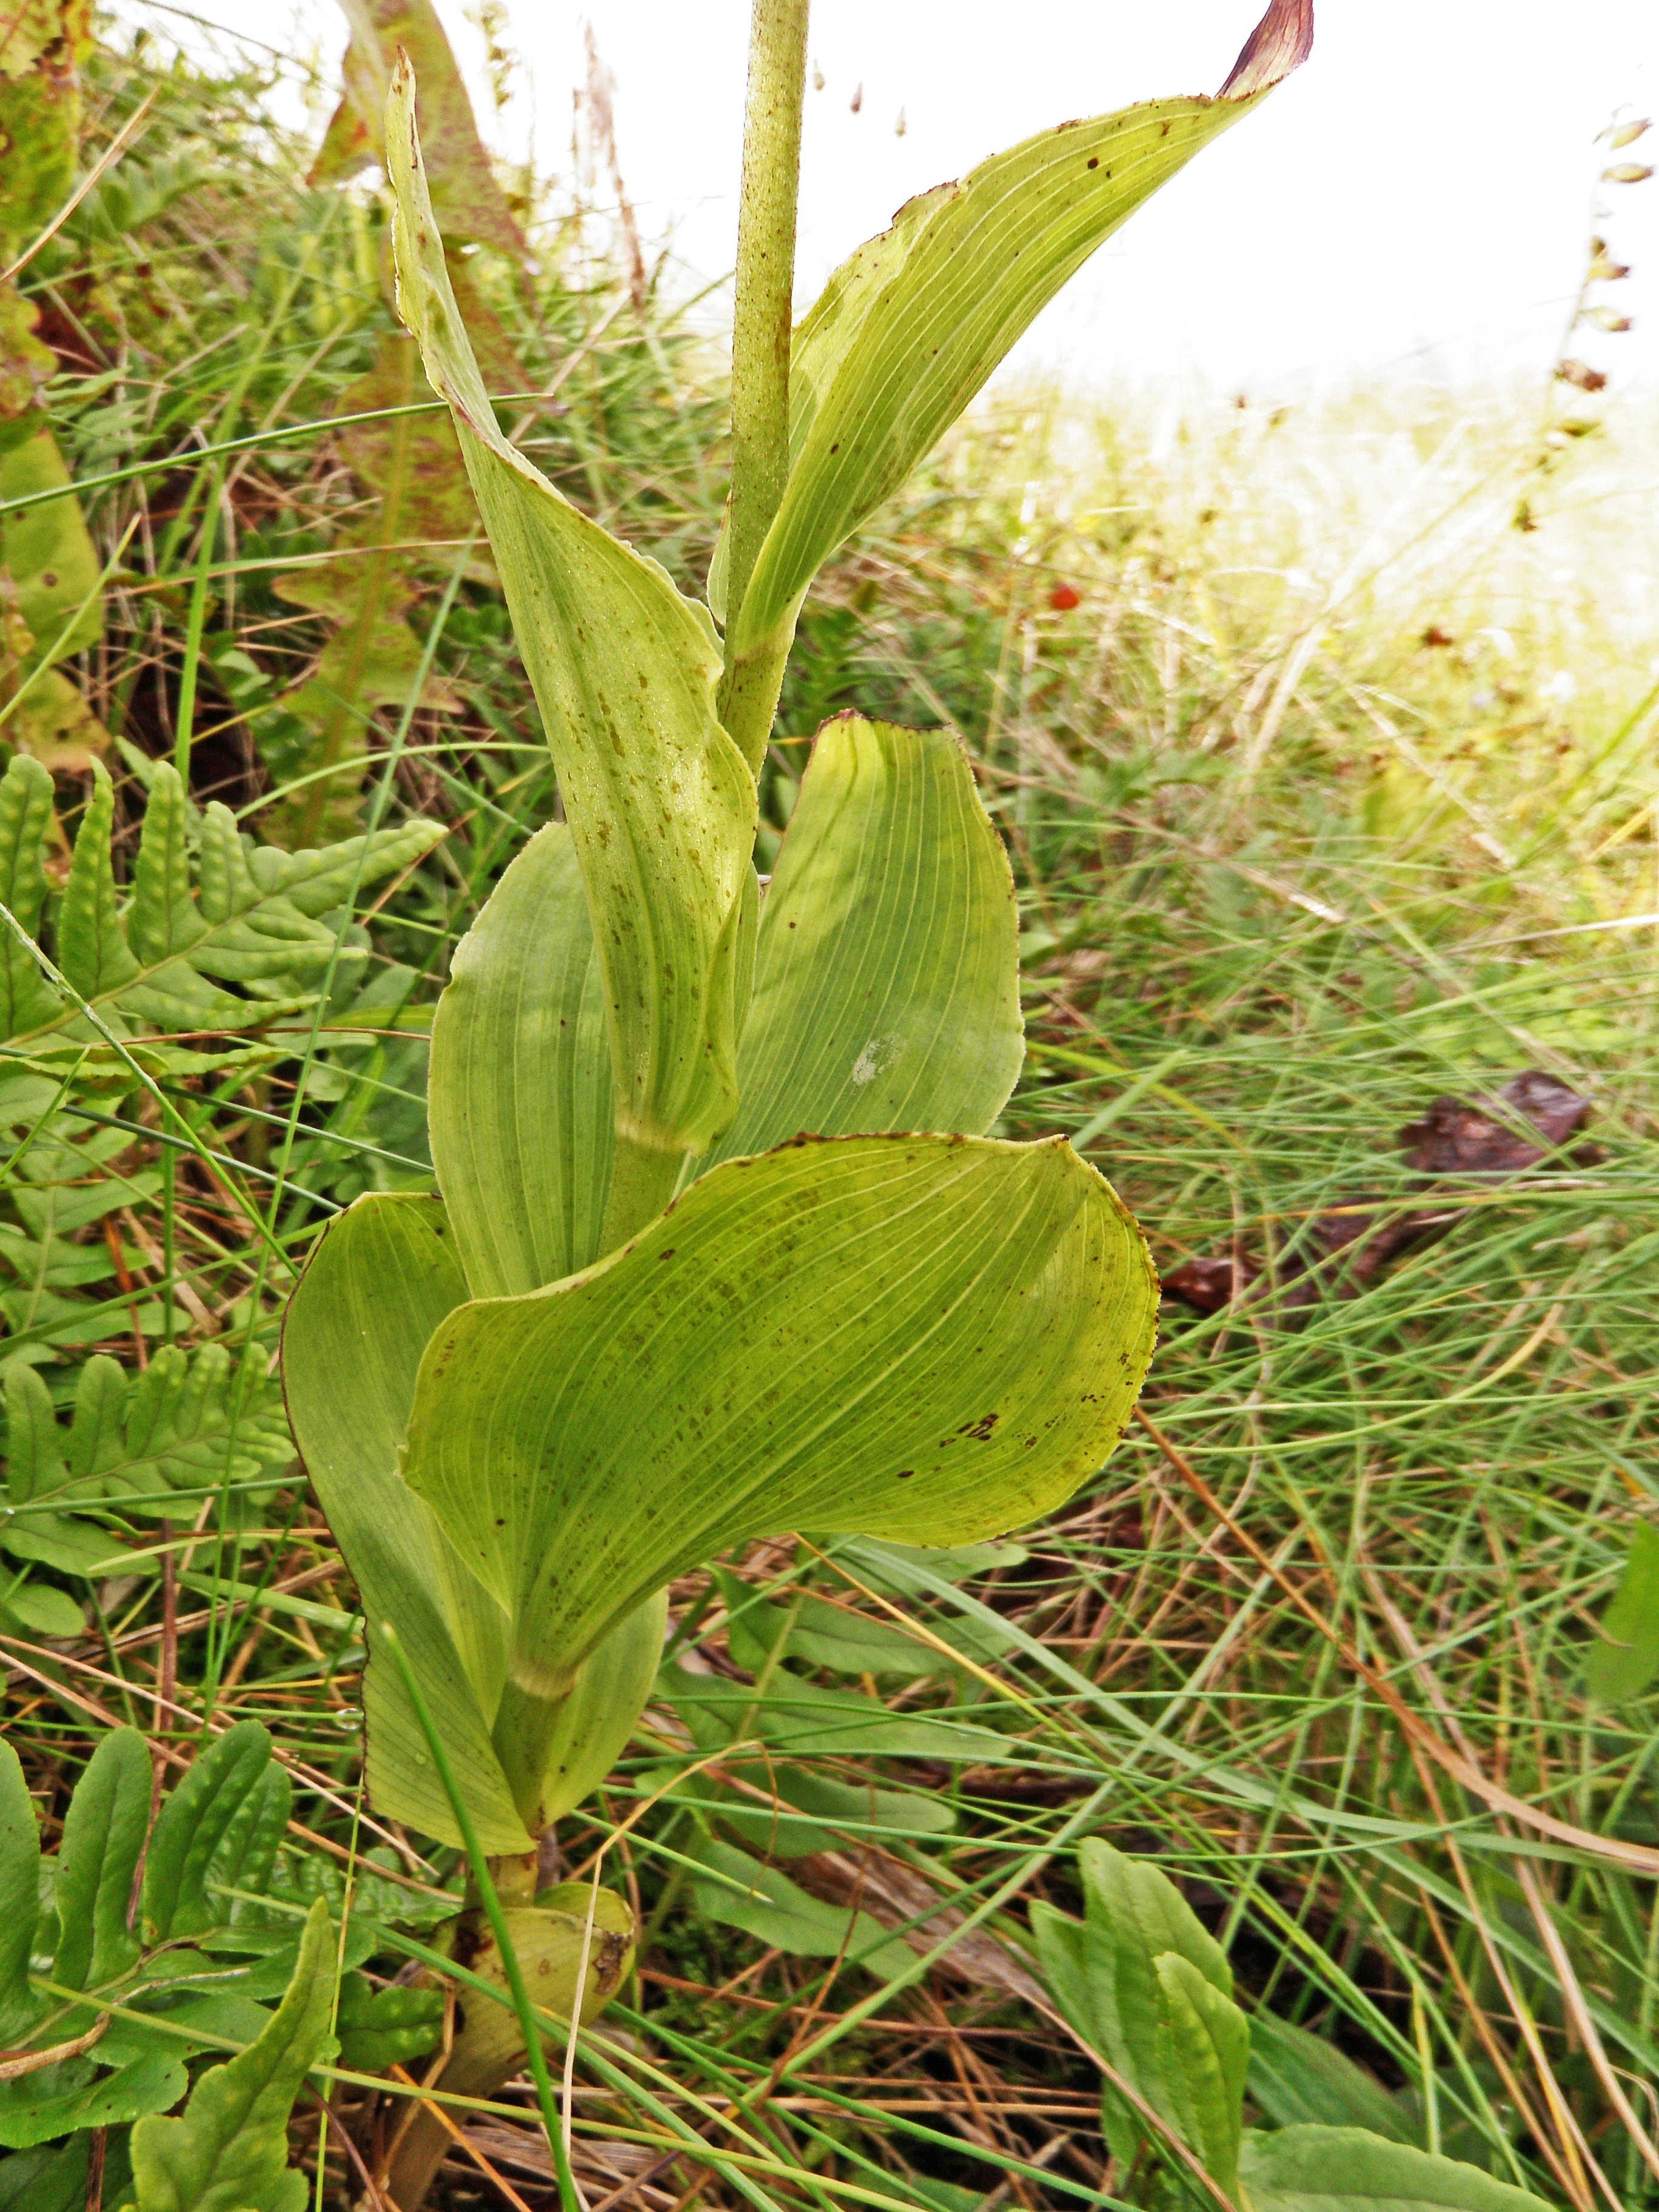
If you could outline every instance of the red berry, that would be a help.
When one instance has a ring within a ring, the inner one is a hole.
[[[1070,611],[1080,605],[1080,595],[1073,586],[1066,582],[1056,584],[1050,595],[1049,605],[1053,610],[1061,612]]]

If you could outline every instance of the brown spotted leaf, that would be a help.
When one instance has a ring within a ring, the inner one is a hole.
[[[518,258],[525,250],[523,235],[480,140],[472,109],[446,33],[431,0],[340,0],[352,33],[343,67],[344,93],[311,172],[311,182],[340,181],[385,156],[385,100],[400,50],[408,55],[420,82],[422,148],[433,203],[447,240],[489,245]]]

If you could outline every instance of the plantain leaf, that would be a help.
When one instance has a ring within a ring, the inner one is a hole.
[[[1159,2071],[1181,2136],[1226,2194],[1236,2195],[1242,2120],[1242,2104],[1249,2064],[1249,2030],[1244,2014],[1187,1958],[1169,1951],[1156,1957],[1154,1968],[1159,2006],[1155,2037]]]
[[[0,2047],[17,2042],[40,2008],[27,1983],[29,1963],[38,1912],[40,1869],[39,1831],[30,1796],[15,1750],[0,1737]]]
[[[1055,2003],[1083,2038],[1196,2151],[1200,2148],[1187,2133],[1193,2117],[1178,2092],[1182,2045],[1159,2027],[1169,2009],[1158,1966],[1166,1956],[1179,1959],[1221,2000],[1231,2002],[1233,1978],[1225,1956],[1170,1881],[1154,1866],[1127,1857],[1101,1838],[1089,1838],[1079,1850],[1085,1899],[1085,1920],[1079,1924],[1039,1900],[1030,1906],[1030,1921],[1037,1956]],[[1133,2160],[1146,2133],[1145,2121],[1108,2082],[1103,2087],[1103,2125],[1115,2156]]]
[[[287,2120],[307,2072],[336,2046],[328,2029],[334,1986],[331,1930],[326,1904],[319,1898],[307,1916],[294,1978],[274,2018],[252,2045],[228,2063],[210,2068],[198,2080],[182,2116],[141,2119],[133,2130],[131,2148],[139,2212],[301,2212],[310,2192],[306,2176],[288,2169]]]
[[[20,1571],[9,1583],[0,1582],[0,1622],[9,1633],[21,1634],[27,1640],[77,1638],[86,1626],[84,1610],[68,1593],[46,1583],[27,1584],[25,1570]]]
[[[623,1250],[546,1291],[459,1306],[436,1328],[422,1362],[403,1459],[404,1476],[511,1624],[510,1679],[555,1698],[600,1638],[674,1575],[740,1540],[803,1525],[935,1543],[981,1536],[1038,1514],[1068,1494],[1110,1452],[1150,1355],[1157,1291],[1137,1229],[1103,1182],[1060,1142],[1030,1146],[928,1136],[807,1141],[714,1170]]]
[[[1382,2138],[1356,2128],[1293,2126],[1270,2133],[1247,2132],[1243,2136],[1238,2177],[1252,2212],[1540,2212],[1540,2200],[1474,2167]]]
[[[727,1609],[727,1648],[735,1663],[757,1675],[766,1667],[781,1639],[783,1656],[852,1674],[893,1674],[913,1680],[939,1671],[944,1662],[929,1645],[891,1624],[835,1606],[809,1592],[792,1592],[787,1607],[765,1601],[728,1570],[715,1568],[713,1575]]]
[[[761,1863],[744,1850],[703,1835],[695,1839],[687,1854],[702,1871],[691,1876],[692,1896],[703,1917],[753,1935],[765,1944],[796,1956],[832,1960],[841,1956],[882,1979],[908,1970],[915,1954],[871,1915],[821,1900],[775,1869]]]
[[[66,1814],[58,1861],[56,1902],[62,1930],[53,1965],[53,1981],[73,1990],[100,1986],[130,1970],[141,1948],[127,1928],[127,1913],[135,1872],[148,1829],[151,1782],[151,1762],[143,1739],[136,1729],[122,1728],[103,1737],[77,1783]]]
[[[612,1091],[601,977],[574,840],[562,823],[540,830],[510,865],[456,952],[434,1023],[428,1087],[432,1154],[472,1296],[514,1296],[568,1275],[598,1258],[612,1155]]]
[[[380,1625],[392,1620],[451,1756],[467,1779],[470,1809],[489,1852],[526,1850],[532,1841],[492,1740],[507,1676],[507,1624],[453,1551],[429,1508],[404,1486],[397,1465],[423,1347],[465,1291],[442,1206],[429,1198],[373,1196],[359,1200],[320,1239],[288,1310],[283,1346],[283,1377],[295,1436],[336,1538],[357,1581],[368,1626],[369,1662],[365,1686],[369,1788],[379,1809],[447,1842],[462,1840],[396,1667],[377,1651]],[[555,1806],[532,1830],[580,1801],[615,1762],[648,1694],[660,1651],[665,1599],[652,1593],[578,1678],[543,1747],[543,1764],[525,1785],[530,1810]]]
[[[748,1685],[668,1667],[663,1670],[659,1684],[696,1736],[729,1741],[738,1733],[760,1739],[783,1754],[804,1758],[856,1757],[966,1760],[998,1759],[1006,1750],[1005,1740],[994,1732],[925,1712],[896,1711],[859,1692],[826,1688],[779,1669],[762,1694]]]
[[[1311,40],[1311,0],[1274,0],[1223,97],[1164,100],[1042,132],[905,204],[890,229],[864,245],[836,271],[794,334],[790,376],[790,469],[783,499],[761,550],[741,609],[731,609],[735,661],[782,668],[804,594],[826,557],[896,489],[972,398],[1043,306],[1139,206],[1304,56]],[[744,743],[752,759],[767,734],[758,720]],[[776,680],[760,684],[769,727]],[[718,606],[724,561],[710,583]]]
[[[394,73],[387,107],[387,157],[397,203],[395,236],[399,313],[419,342],[433,386],[448,401],[549,739],[586,891],[605,983],[619,1143],[627,1150],[630,1217],[643,1219],[669,1194],[681,1154],[708,1150],[736,1111],[738,1010],[752,919],[750,854],[757,819],[752,776],[714,714],[720,658],[707,611],[679,595],[663,569],[617,542],[568,502],[501,435],[457,310],[415,135],[413,76],[405,64]]]
[[[1589,1647],[1585,1663],[1585,1692],[1595,1706],[1612,1706],[1642,1694],[1659,1674],[1659,1529],[1640,1524],[1632,1535],[1630,1553],[1618,1588],[1601,1620],[1600,1639]]]
[[[1359,2128],[1394,2141],[1414,2143],[1418,2135],[1408,2115],[1376,2078],[1325,2039],[1260,2009],[1251,2015],[1249,2085],[1251,2099],[1279,2127],[1314,2122]]]
[[[717,1820],[768,1859],[797,1857],[838,1849],[850,1838],[859,1843],[884,1830],[903,1838],[951,1833],[957,1823],[952,1806],[937,1796],[851,1784],[827,1777],[819,1771],[768,1758],[762,1761],[736,1756],[721,1760],[721,1773],[732,1778],[729,1784],[703,1771],[672,1784],[669,1795]],[[659,1681],[702,1751],[728,1743],[745,1716],[729,1711],[726,1717],[673,1694],[667,1668]],[[657,1775],[648,1787],[668,1778]]]
[[[763,1151],[805,1129],[823,1136],[915,1129],[981,1135],[1012,1091],[1023,1056],[1014,889],[1006,854],[981,804],[961,742],[951,730],[913,732],[847,715],[819,731],[761,915],[753,1005],[742,1036],[739,1113],[715,1158]]]

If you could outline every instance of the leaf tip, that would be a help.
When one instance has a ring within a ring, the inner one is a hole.
[[[1242,50],[1218,98],[1241,102],[1273,88],[1309,58],[1314,42],[1314,0],[1271,0],[1268,8]]]

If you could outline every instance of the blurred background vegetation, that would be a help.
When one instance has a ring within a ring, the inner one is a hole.
[[[775,1607],[834,1600],[850,1641],[789,1644],[793,1674],[985,1732],[973,1762],[793,1745],[786,1700],[772,1741],[827,1784],[821,1820],[777,1820],[766,1770],[680,1782],[619,1841],[615,1862],[649,1934],[606,2048],[654,2098],[577,2069],[577,2171],[592,2205],[737,2201],[741,2167],[699,2162],[720,2098],[742,2098],[762,2145],[751,2186],[791,2204],[878,2194],[926,2208],[1179,2199],[1176,2176],[1103,2171],[1093,2069],[1032,2001],[1025,1902],[1077,1903],[1068,1848],[1090,1831],[1162,1859],[1228,1948],[1246,1998],[1366,2068],[1401,2132],[1570,2205],[1659,2203],[1659,2158],[1617,2112],[1614,2085],[1659,2137],[1659,1975],[1652,1875],[1528,1832],[1427,1760],[1376,1688],[1378,1680],[1504,1788],[1589,1834],[1659,1847],[1652,1751],[1659,1602],[1631,1547],[1659,1496],[1654,1097],[1659,945],[1659,410],[1559,380],[1545,390],[1389,386],[1286,408],[1002,387],[980,405],[811,599],[763,780],[763,867],[775,852],[811,732],[842,709],[959,728],[1016,865],[1029,1054],[1007,1133],[1066,1132],[1133,1206],[1165,1276],[1182,1269],[1139,1429],[1054,1522],[906,1581],[857,1550],[770,1546],[675,1591],[681,1662],[744,1681],[757,1670],[744,1582]],[[353,1849],[362,1623],[268,1381],[284,1297],[316,1229],[361,1191],[425,1186],[424,1039],[452,949],[557,791],[454,451],[386,304],[385,211],[373,179],[311,181],[317,146],[274,125],[268,71],[203,64],[107,23],[85,46],[72,174],[89,185],[56,226],[6,216],[38,356],[0,462],[8,602],[0,746],[50,771],[44,942],[64,951],[70,854],[111,778],[112,884],[125,899],[160,764],[186,769],[192,854],[216,802],[253,846],[286,854],[435,823],[332,866],[329,955],[301,976],[223,981],[188,1020],[121,998],[0,1058],[0,1310],[10,1436],[0,1566],[8,1739],[23,1758],[49,1841],[88,1747],[88,1713],[186,1749],[235,1717],[264,1720],[295,1778],[295,1820]],[[725,494],[720,353],[593,215],[502,180],[534,261],[480,242],[465,268],[493,324],[501,414],[562,489],[701,592]],[[1528,1069],[1589,1102],[1562,1148],[1437,1182],[1433,1232],[1395,1233],[1427,1203],[1420,1125],[1437,1098],[1477,1105]],[[665,1704],[557,1853],[570,1867],[697,1753],[696,1728]],[[984,1906],[950,1966],[884,1996],[893,1948],[842,1956],[863,1913],[922,1941]],[[547,2154],[528,2105],[475,2123],[476,2146],[525,2203],[548,2202]],[[152,1413],[77,1457],[70,1411],[113,1360]],[[446,1881],[449,1859],[374,1827],[380,1860]],[[893,1648],[884,1590],[957,1655]],[[452,2202],[514,2200],[457,2149]],[[47,430],[80,499],[35,500]],[[1264,2124],[1297,2116],[1267,2072],[1251,2086]],[[764,1902],[744,1893],[756,1855],[779,1869]],[[316,2114],[295,2118],[295,2157],[316,2158]],[[1620,1645],[1597,1624],[1624,1577]],[[331,2138],[329,2187],[357,2189]]]

